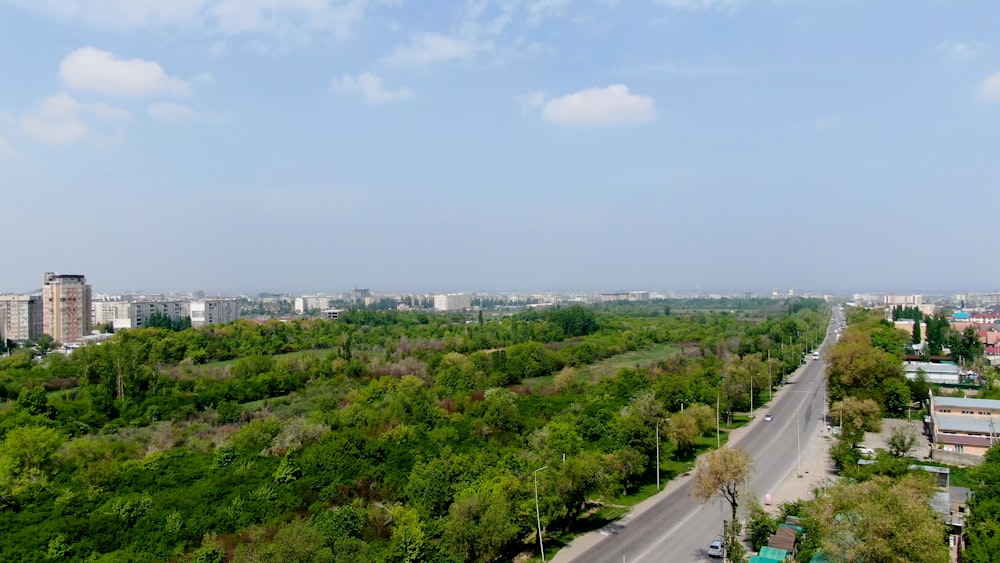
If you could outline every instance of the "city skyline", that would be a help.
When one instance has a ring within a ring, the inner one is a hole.
[[[226,0],[0,0],[0,72],[9,88],[0,88],[0,192],[5,202],[6,250],[0,274],[0,293],[34,291],[44,271],[85,274],[96,291],[310,292],[365,286],[386,291],[762,291],[965,291],[986,290],[1000,274],[985,237],[976,237],[978,212],[1000,204],[994,153],[1000,142],[1000,48],[991,25],[1000,15],[996,2],[835,2],[748,0],[514,0],[427,4],[381,0],[325,0],[275,3]]]

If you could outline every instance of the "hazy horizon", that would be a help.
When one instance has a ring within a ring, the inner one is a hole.
[[[39,288],[43,271],[84,274],[101,294],[133,289],[223,292],[339,292],[358,286],[381,291],[609,291],[624,290],[836,292],[838,288],[983,288],[1000,277],[980,216],[1000,204],[1000,45],[994,29],[1000,10],[998,2],[747,0],[490,0],[432,3],[354,0],[266,3],[231,0],[0,0],[0,142],[0,190],[5,239],[0,294]]]

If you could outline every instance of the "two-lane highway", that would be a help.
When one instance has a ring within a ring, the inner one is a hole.
[[[711,541],[721,536],[723,520],[728,517],[731,508],[720,499],[705,505],[697,504],[691,497],[692,483],[689,478],[684,484],[665,494],[641,514],[629,515],[611,527],[617,531],[603,537],[589,548],[573,557],[573,561],[590,563],[710,561],[705,550]],[[757,419],[729,444],[742,446],[752,457],[753,465],[750,487],[757,497],[774,490],[791,472],[795,472],[799,461],[800,444],[820,430],[825,414],[825,364],[822,354],[833,340],[832,322],[819,360],[810,360],[776,393],[774,403],[758,411]],[[773,420],[769,422],[762,420],[765,412],[773,414]]]

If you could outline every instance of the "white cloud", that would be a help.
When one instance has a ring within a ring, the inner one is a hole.
[[[187,106],[170,102],[156,102],[147,106],[147,114],[158,120],[177,123],[180,122],[191,121],[197,117],[197,112],[193,109]]]
[[[300,43],[315,33],[331,33],[338,36],[346,36],[363,19],[365,8],[374,0],[0,0],[19,9],[55,19],[80,23],[98,29],[128,32],[157,27],[173,27],[197,30],[212,35],[265,34]]]
[[[982,44],[975,42],[964,42],[947,40],[941,42],[935,46],[935,51],[942,53],[945,58],[953,62],[961,62],[975,57],[982,53],[983,48]]]
[[[329,32],[341,37],[349,35],[354,26],[363,20],[367,0],[218,0],[209,10],[219,28],[225,33],[232,35],[248,33],[260,33],[285,36],[290,38],[305,32]]]
[[[21,130],[26,134],[40,141],[56,145],[69,144],[85,139],[91,131],[89,120],[123,120],[131,118],[131,112],[103,103],[83,103],[64,93],[43,99],[36,111],[21,117]]]
[[[570,0],[534,0],[527,4],[525,8],[528,15],[528,20],[531,25],[537,25],[545,18],[550,16],[561,15],[570,4]]]
[[[0,161],[18,159],[19,154],[12,144],[2,135],[0,135]]]
[[[226,57],[229,53],[228,43],[223,40],[217,40],[207,48],[207,52],[209,57],[213,59],[221,59]]]
[[[95,28],[122,31],[131,31],[144,27],[158,25],[195,24],[205,6],[212,0],[2,0],[7,3],[23,10],[62,20],[78,21]]]
[[[367,102],[380,103],[402,100],[412,97],[412,91],[406,87],[395,90],[385,90],[382,86],[382,79],[377,75],[370,72],[366,72],[355,77],[345,75],[339,79],[335,78],[331,80],[330,86],[334,91],[342,93],[353,93],[360,92]]]
[[[522,113],[528,113],[542,106],[547,98],[544,92],[533,92],[528,94],[516,96],[514,100],[521,108]]]
[[[986,101],[996,102],[1000,102],[1000,72],[995,72],[982,81],[979,87],[978,92],[980,98]]]
[[[396,47],[384,60],[388,64],[400,66],[419,66],[434,63],[468,58],[475,54],[481,47],[475,42],[463,39],[450,37],[437,33],[425,32],[413,36],[409,44]]]
[[[108,95],[127,96],[142,96],[163,93],[182,95],[189,94],[189,87],[187,83],[174,77],[169,77],[158,63],[139,59],[118,59],[110,52],[97,49],[93,47],[85,47],[76,50],[60,62],[60,77],[67,86],[73,89],[95,92]]]
[[[729,10],[734,9],[741,0],[655,0],[656,4],[673,9],[693,11],[711,9],[718,9]]]
[[[627,86],[618,84],[605,87],[582,90],[547,102],[542,113],[544,119],[550,123],[594,127],[644,123],[656,119],[655,101],[648,97],[632,94]]]

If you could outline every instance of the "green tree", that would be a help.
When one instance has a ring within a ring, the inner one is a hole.
[[[52,409],[48,401],[47,393],[41,385],[22,389],[17,398],[17,407],[31,415],[48,417],[52,414]]]
[[[703,455],[698,459],[692,493],[695,499],[701,502],[707,502],[717,495],[721,497],[730,504],[732,512],[732,521],[736,522],[740,494],[752,470],[751,459],[748,453],[741,448],[732,448],[727,446]]]
[[[912,425],[894,426],[890,432],[890,436],[887,442],[891,455],[898,457],[907,456],[919,444],[920,436],[916,429]]]
[[[750,506],[747,516],[747,520],[746,539],[755,551],[759,551],[761,547],[766,545],[777,529],[778,525],[777,519],[769,514],[758,502],[754,501]]]
[[[16,496],[26,485],[47,483],[57,467],[60,458],[59,451],[64,441],[63,436],[55,429],[37,426],[22,426],[8,431],[0,449],[0,490],[7,490]]]
[[[813,503],[808,511],[810,517],[818,522],[823,548],[831,561],[903,561],[915,563],[944,563],[949,560],[947,543],[942,541],[945,531],[943,522],[938,519],[928,502],[936,487],[926,476],[910,474],[896,482],[881,476],[862,482],[841,481],[826,492],[822,502]]]
[[[707,405],[695,403],[687,407],[684,412],[693,417],[697,424],[699,433],[704,436],[710,436],[714,434],[716,429],[716,414],[715,409]]]
[[[859,400],[853,397],[848,397],[843,400],[835,403],[831,407],[831,415],[841,426],[841,436],[855,445],[863,441],[865,432],[879,432],[881,428],[881,412],[877,403],[870,399]]]
[[[415,510],[398,505],[390,510],[393,523],[390,544],[390,553],[389,560],[395,563],[416,563],[424,560],[427,540],[424,524]]]
[[[675,445],[675,456],[678,458],[683,458],[691,454],[695,449],[699,432],[698,422],[689,412],[685,411],[686,412],[676,413],[671,416],[665,430],[667,439]]]
[[[520,488],[516,479],[509,475],[505,475],[487,482],[482,482],[459,493],[449,510],[449,517],[444,528],[444,536],[450,552],[460,555],[463,561],[492,561],[498,559],[507,545],[515,540],[520,530],[516,524],[518,516],[515,512],[515,504],[510,496]]]
[[[920,344],[922,340],[921,328],[922,320],[916,320],[913,326],[911,343],[915,345]]]
[[[36,347],[40,353],[44,355],[51,350],[55,348],[56,344],[57,344],[52,336],[47,334],[43,334],[36,340]]]

